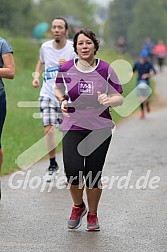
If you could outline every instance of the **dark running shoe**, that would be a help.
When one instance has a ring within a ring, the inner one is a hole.
[[[44,177],[47,182],[49,183],[55,179],[55,177],[57,174],[59,170],[59,168],[57,164],[53,165],[50,165],[47,172],[46,173]]]
[[[97,214],[88,212],[87,219],[87,229],[85,230],[90,231],[100,231],[100,226],[99,226]]]
[[[76,229],[80,227],[82,223],[82,217],[86,214],[87,210],[84,202],[84,207],[81,208],[76,206],[73,206],[72,209],[71,215],[69,220],[68,221],[68,228],[71,229]]]

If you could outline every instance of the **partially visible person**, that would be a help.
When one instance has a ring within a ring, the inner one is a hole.
[[[0,176],[1,174],[1,170],[3,158],[3,154],[2,150],[1,141],[2,132],[5,120],[6,114],[6,97],[5,88],[3,80],[3,78],[8,79],[13,79],[15,75],[15,65],[13,55],[13,51],[12,47],[9,43],[8,41],[1,37],[0,38]],[[0,186],[0,199],[1,197],[1,184]]]
[[[116,42],[116,48],[117,52],[122,54],[126,52],[127,50],[127,46],[126,41],[124,36],[119,36]]]
[[[146,37],[146,38],[143,45],[143,49],[147,51],[148,55],[149,58],[152,63],[154,62],[154,53],[153,52],[154,44],[151,39],[150,37]]]
[[[63,135],[63,159],[66,177],[69,184],[71,196],[73,201],[73,205],[71,215],[68,221],[68,229],[77,229],[81,224],[82,218],[87,212],[87,208],[83,198],[84,187],[86,187],[87,202],[88,206],[87,223],[87,231],[100,231],[100,226],[98,220],[98,206],[102,191],[101,182],[101,176],[106,156],[110,143],[112,135],[112,129],[114,125],[109,111],[109,107],[114,107],[122,105],[123,101],[122,92],[122,87],[116,74],[109,64],[95,57],[96,53],[99,48],[99,42],[92,30],[82,29],[74,35],[74,48],[79,57],[62,65],[56,79],[56,84],[55,93],[58,100],[60,101],[63,114],[63,121],[62,125]]]
[[[154,54],[155,55],[157,59],[157,63],[159,67],[160,72],[162,72],[164,64],[165,64],[165,59],[167,55],[167,48],[163,41],[161,40],[159,40],[157,44],[155,46],[153,50]]]
[[[40,49],[39,60],[36,66],[35,71],[34,78],[32,84],[34,88],[40,87],[40,75],[44,72],[44,77],[39,99],[40,105],[40,110],[42,118],[44,128],[44,132],[46,137],[46,144],[48,148],[48,154],[50,161],[50,163],[46,173],[45,178],[47,182],[51,182],[54,177],[55,172],[59,170],[58,164],[56,160],[56,152],[54,134],[54,126],[58,127],[62,121],[62,116],[61,111],[59,107],[59,103],[56,98],[54,94],[55,77],[61,65],[67,61],[76,57],[73,46],[71,41],[67,40],[69,29],[67,22],[63,17],[56,17],[52,22],[51,26],[51,30],[53,37],[53,39],[43,43]]]
[[[152,74],[156,74],[156,71],[154,67],[150,61],[148,59],[149,56],[147,51],[146,50],[142,50],[140,53],[140,58],[134,64],[133,68],[133,72],[137,72],[138,73],[137,82],[137,95],[141,103],[140,106],[141,111],[141,115],[140,118],[143,119],[144,119],[145,115],[145,106],[147,112],[150,112],[150,103],[149,99],[150,93],[150,78],[154,75]]]

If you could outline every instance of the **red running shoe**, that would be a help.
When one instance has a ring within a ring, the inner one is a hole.
[[[87,210],[84,202],[84,207],[81,208],[76,206],[73,206],[72,209],[71,215],[69,220],[68,221],[68,228],[71,229],[76,229],[80,227],[82,223],[82,217],[86,214]]]
[[[90,231],[100,231],[100,226],[99,226],[97,214],[89,212],[88,211],[87,220],[87,229],[85,230]]]
[[[141,114],[140,119],[144,119],[145,115],[144,112],[141,112]]]

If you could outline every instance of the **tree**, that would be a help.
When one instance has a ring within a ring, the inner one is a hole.
[[[4,0],[0,0],[0,6],[1,4],[0,13],[0,26],[2,29],[11,31],[13,34],[22,36],[30,34],[30,32],[32,29],[33,24],[33,20],[35,20],[35,13],[33,13],[33,5],[32,1],[28,0],[20,1],[22,0],[10,0],[6,1]]]
[[[96,25],[96,23],[94,19],[94,14],[95,12],[92,4],[89,3],[89,0],[79,0],[81,1],[76,0],[72,0],[67,3],[67,1],[65,0],[59,1],[61,0],[41,0],[37,7],[40,11],[41,15],[40,17],[40,21],[46,21],[50,23],[56,16],[71,17],[73,17],[73,20],[80,21],[80,23],[82,27],[86,27],[92,29],[96,31],[97,30]]]
[[[167,18],[167,12],[165,8],[166,5],[167,8],[167,1],[165,6],[164,2],[165,1],[150,0],[144,1],[146,0],[140,0],[135,6],[133,12],[133,21],[134,22],[129,25],[128,34],[128,40],[132,47],[134,47],[138,50],[140,50],[144,40],[148,35],[153,41],[157,41],[160,38],[164,40],[167,40],[166,28]]]
[[[24,0],[0,0],[0,6],[1,4],[0,13],[0,25],[1,29],[8,30],[16,35],[25,36],[32,36],[33,27],[37,24],[41,22],[46,22],[50,23],[52,19],[57,16],[65,16],[63,17],[72,16],[76,20],[80,21],[83,27],[85,27],[98,31],[94,17],[95,10],[94,9],[94,5],[89,3],[89,0],[71,0],[67,2],[66,0]]]
[[[114,0],[116,1],[112,1],[109,6],[108,16],[108,20],[106,23],[107,28],[106,29],[108,33],[108,40],[111,40],[116,41],[119,36],[123,36],[126,38],[127,38],[128,28],[130,23],[133,22],[133,17],[132,12],[135,5],[139,0]]]

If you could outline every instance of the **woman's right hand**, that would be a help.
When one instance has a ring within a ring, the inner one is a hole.
[[[68,111],[68,102],[69,101],[66,100],[62,101],[61,106],[62,113],[64,117],[70,117],[67,111]]]
[[[39,79],[35,78],[34,79],[32,83],[32,85],[35,89],[36,88],[40,86],[40,82]]]

